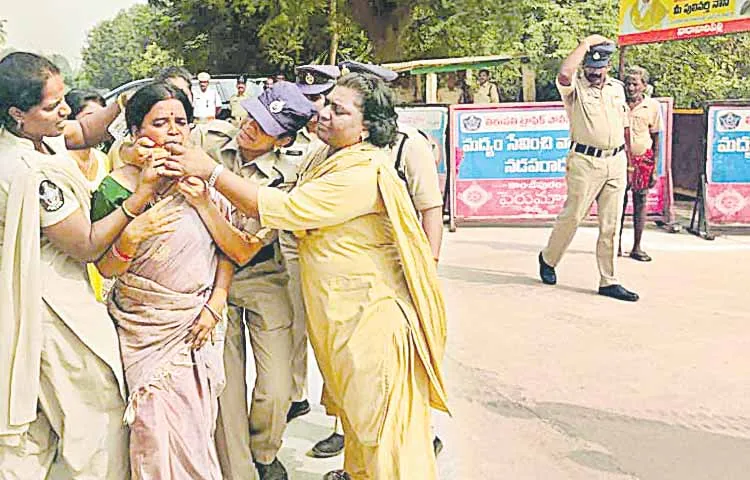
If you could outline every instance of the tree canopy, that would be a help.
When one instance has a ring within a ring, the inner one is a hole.
[[[165,64],[183,64],[192,71],[207,70],[213,73],[244,73],[258,76],[281,72],[290,75],[294,66],[311,62],[327,62],[332,38],[338,39],[338,60],[345,58],[379,62],[476,55],[511,54],[525,57],[491,69],[504,101],[517,100],[520,91],[521,61],[536,71],[538,100],[559,99],[553,82],[561,61],[583,37],[597,32],[615,40],[617,32],[618,0],[602,0],[322,0],[149,0],[149,5],[137,5],[94,27],[83,52],[84,66],[79,80],[98,87],[110,88],[130,80],[149,75]],[[750,33],[627,48],[628,65],[638,64],[651,72],[657,95],[675,96],[677,106],[696,106],[709,99],[746,97],[749,93],[744,81],[750,68],[743,58],[744,47],[750,46]]]
[[[78,84],[110,89],[133,79],[151,75],[166,65],[183,64],[182,55],[166,47],[165,37],[168,30],[173,27],[171,20],[159,9],[146,5],[137,5],[120,12],[112,19],[101,22],[89,32],[86,45],[82,51],[83,65],[77,80]]]

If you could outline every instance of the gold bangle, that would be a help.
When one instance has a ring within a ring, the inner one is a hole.
[[[120,206],[121,209],[126,217],[131,220],[135,219],[137,215],[134,214],[130,211],[127,208],[123,202]]]

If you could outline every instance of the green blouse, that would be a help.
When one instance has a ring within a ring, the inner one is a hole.
[[[91,221],[94,222],[102,219],[121,206],[124,201],[132,195],[133,193],[110,176],[106,176],[102,181],[97,190],[93,193],[91,207]]]

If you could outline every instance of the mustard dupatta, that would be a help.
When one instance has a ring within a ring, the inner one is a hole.
[[[29,425],[36,419],[42,344],[43,340],[42,321],[41,246],[40,206],[38,188],[43,178],[72,191],[82,206],[88,209],[90,202],[89,191],[75,165],[63,162],[55,155],[48,159],[28,161],[21,158],[31,169],[22,168],[11,181],[5,216],[5,228],[0,259],[0,444],[16,444]]]
[[[319,177],[331,172],[343,170],[359,165],[375,162],[378,174],[377,183],[389,219],[393,227],[394,235],[408,289],[417,314],[418,324],[412,326],[413,336],[418,353],[426,369],[430,383],[430,402],[433,408],[448,412],[447,397],[441,365],[444,354],[447,334],[447,321],[444,301],[437,274],[437,269],[427,237],[418,221],[409,195],[384,151],[368,143],[361,143],[337,152],[326,159],[327,147],[314,152],[315,157],[309,162],[310,170],[302,175],[303,181]]]

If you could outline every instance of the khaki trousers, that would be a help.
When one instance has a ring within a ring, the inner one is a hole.
[[[302,290],[297,245],[297,240],[291,232],[280,232],[280,242],[281,250],[289,276],[288,290],[293,313],[292,330],[292,374],[293,378],[292,401],[298,402],[307,399],[307,349],[308,340],[306,330],[306,314]]]
[[[292,338],[291,331],[292,316],[287,289],[287,282],[285,274],[282,281],[270,281],[242,282],[241,293],[234,288],[231,294],[224,354],[226,387],[219,399],[219,417],[217,423],[217,448],[223,475],[226,479],[247,478],[251,460],[265,464],[271,464],[282,446],[282,439],[286,426],[286,417],[291,401],[292,380],[291,363]],[[256,368],[256,379],[252,394],[249,418],[246,397],[246,358],[242,306]]]
[[[128,430],[123,423],[125,405],[115,376],[108,365],[92,352],[86,346],[48,306],[44,303],[43,318],[44,341],[41,360],[39,404],[37,417],[17,446],[0,445],[0,480],[41,480],[47,478],[55,457],[68,478],[79,480],[124,480],[129,478]],[[107,321],[110,319],[90,319],[94,321]]]
[[[594,201],[596,201],[598,209],[599,234],[596,251],[597,261],[600,274],[600,287],[618,284],[615,273],[616,241],[619,236],[624,194],[627,183],[627,161],[625,153],[621,152],[614,156],[599,158],[584,155],[571,151],[567,157],[567,170],[566,174],[567,196],[563,210],[558,217],[547,245],[542,254],[545,262],[553,267],[557,266],[572,240],[580,223],[585,219]]]

